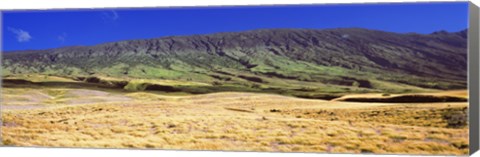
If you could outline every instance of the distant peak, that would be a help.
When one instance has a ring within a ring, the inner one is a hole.
[[[467,33],[468,32],[468,28],[464,29],[463,29],[459,31],[454,32],[456,31],[454,31],[450,32],[445,30],[440,30],[432,32],[431,34],[444,34],[459,33]]]
[[[449,34],[449,32],[445,30],[438,30],[440,31],[436,31],[430,34],[436,35],[440,35]]]

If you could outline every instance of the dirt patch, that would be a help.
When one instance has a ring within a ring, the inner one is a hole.
[[[84,104],[92,103],[107,102],[116,102],[129,101],[133,100],[133,99],[123,95],[119,95],[113,94],[107,92],[95,90],[82,89],[78,89],[76,90],[72,90],[68,91],[65,95],[66,98],[70,99],[64,102],[67,104],[73,105]]]
[[[1,108],[3,110],[25,110],[32,109],[45,108],[45,106],[41,105],[18,105],[12,106],[14,105],[10,106],[12,105],[2,105]]]
[[[43,93],[39,91],[30,91],[25,93],[17,95],[11,94],[6,94],[2,96],[2,105],[6,105],[21,104],[20,106],[23,105],[33,105],[41,103],[47,100],[51,100],[53,97],[50,96],[50,95]]]
[[[79,97],[96,96],[105,96],[109,95],[109,93],[101,91],[96,90],[80,89],[75,89],[77,90],[72,90],[68,91],[66,95],[64,96],[71,97]]]

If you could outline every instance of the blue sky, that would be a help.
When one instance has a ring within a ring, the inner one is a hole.
[[[2,40],[3,51],[38,49],[44,49],[78,45],[93,45],[108,42],[133,39],[155,38],[164,36],[202,34],[272,28],[301,28],[318,29],[356,27],[403,33],[415,32],[420,33],[429,33],[440,30],[444,30],[452,32],[467,29],[468,13],[468,2],[455,2],[451,3],[420,3],[390,4],[359,4],[337,5],[313,5],[279,6],[219,7],[154,8],[132,9],[100,9],[33,11],[3,11]]]

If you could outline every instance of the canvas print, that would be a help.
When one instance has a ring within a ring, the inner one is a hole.
[[[468,2],[444,2],[440,3],[373,3],[369,4],[238,6],[201,7],[124,8],[45,10],[2,10],[2,37],[1,142],[5,146],[102,148],[284,152],[407,154],[466,155],[469,149],[467,75]]]

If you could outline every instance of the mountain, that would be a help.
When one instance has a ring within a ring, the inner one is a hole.
[[[267,29],[238,32],[219,33],[206,35],[174,36],[151,39],[122,41],[90,46],[79,46],[42,50],[20,51],[3,53],[3,76],[22,74],[44,74],[64,76],[99,76],[132,79],[136,78],[177,80],[208,83],[220,86],[241,86],[265,89],[292,89],[298,92],[319,91],[328,93],[381,91],[401,92],[436,89],[467,89],[467,41],[466,30],[455,32],[440,31],[429,34],[408,33],[404,34],[357,28],[319,29]]]

